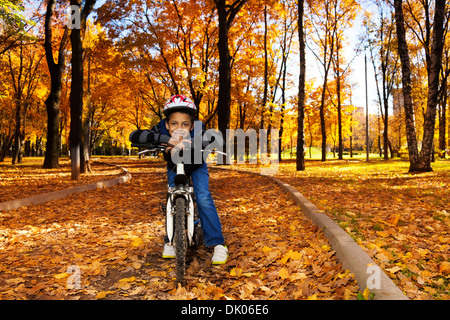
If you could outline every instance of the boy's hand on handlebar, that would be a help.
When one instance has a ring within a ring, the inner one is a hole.
[[[189,141],[191,140],[184,139],[181,135],[178,139],[172,137],[167,145],[168,146],[165,151],[166,152],[170,152],[172,153],[177,152],[184,149],[193,142]]]

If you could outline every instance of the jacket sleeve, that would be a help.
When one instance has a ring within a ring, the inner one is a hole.
[[[136,130],[131,133],[129,137],[129,140],[133,143],[139,144],[139,143],[143,144],[148,143],[155,144],[164,143],[168,144],[170,139],[170,137],[169,136],[160,134],[160,130],[156,124],[151,130]]]

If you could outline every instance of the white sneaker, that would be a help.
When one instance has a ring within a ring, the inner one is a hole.
[[[162,255],[163,258],[168,259],[175,258],[175,251],[173,246],[168,243],[165,243]]]
[[[212,257],[212,264],[217,265],[221,264],[225,264],[227,262],[228,254],[228,250],[226,246],[220,245],[218,245],[214,247],[214,253]]]

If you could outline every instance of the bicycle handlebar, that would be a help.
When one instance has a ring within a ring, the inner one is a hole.
[[[139,155],[149,152],[161,152],[165,151],[168,146],[162,145],[156,145],[148,143],[139,144],[137,143],[133,143],[132,142],[131,147],[141,148],[145,148],[145,150],[138,152],[138,156]],[[214,150],[215,153],[225,155],[225,156],[228,155],[224,152],[216,150]],[[201,152],[208,151],[206,150],[201,150]],[[188,149],[183,149],[186,150],[190,150]]]
[[[164,148],[165,150],[166,146],[161,145],[157,145],[149,143],[133,143],[132,142],[131,147],[140,148],[145,148],[149,149],[162,148],[160,149]]]

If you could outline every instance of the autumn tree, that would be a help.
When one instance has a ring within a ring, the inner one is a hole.
[[[320,51],[316,53],[315,49],[311,49],[311,51],[319,62],[322,68],[322,76],[323,80],[322,87],[322,93],[320,99],[320,123],[322,139],[322,161],[326,161],[327,136],[325,115],[326,113],[326,103],[327,87],[336,45],[337,24],[338,4],[339,4],[338,0],[327,0],[325,1],[314,2],[310,4],[310,23],[314,31],[313,41],[319,50]]]
[[[348,85],[345,80],[351,70],[350,68],[351,64],[358,53],[358,49],[355,50],[356,53],[348,64],[343,57],[342,52],[345,46],[348,45],[345,36],[349,27],[351,27],[356,16],[359,11],[359,6],[356,1],[350,0],[340,4],[341,8],[340,8],[338,16],[335,17],[335,23],[337,24],[336,33],[336,40],[335,54],[333,60],[333,69],[335,77],[336,89],[336,98],[337,102],[332,104],[337,108],[338,141],[338,156],[341,161],[343,158],[343,127],[344,117],[343,106],[345,89]]]
[[[151,127],[151,112],[137,92],[136,88],[140,89],[145,80],[132,70],[128,68],[119,49],[113,45],[114,40],[107,37],[106,31],[99,25],[89,25],[85,38],[85,47],[89,55],[88,60],[89,100],[84,111],[84,121],[89,132],[83,141],[88,141],[90,156],[96,146],[105,146],[109,140],[112,145],[117,144],[121,147],[128,146],[128,135],[132,130]]]
[[[226,131],[229,127],[230,122],[231,88],[231,62],[229,46],[229,31],[237,14],[248,0],[236,0],[228,5],[226,0],[213,0],[216,6],[218,17],[218,40],[217,44],[219,52],[219,89],[217,106],[218,122],[218,126],[224,137],[226,136]]]
[[[0,162],[3,162],[13,142],[14,136],[14,123],[13,108],[8,108],[2,107],[8,104],[14,105],[12,97],[7,93],[13,91],[13,87],[10,81],[12,75],[10,72],[11,68],[6,61],[3,60],[3,55],[18,44],[22,43],[21,50],[23,49],[23,42],[24,30],[26,23],[26,19],[23,15],[24,8],[21,1],[0,0],[0,70],[2,77],[0,83],[0,97],[2,104],[0,107]],[[11,62],[11,56],[9,56],[9,62]]]
[[[213,105],[217,78],[217,25],[215,4],[211,1],[189,1],[185,0],[138,2],[121,7],[120,1],[109,0],[98,11],[99,20],[107,29],[110,37],[117,40],[115,46],[122,52],[126,67],[140,79],[135,87],[136,93],[154,116],[162,119],[162,107],[170,95],[180,93],[190,95],[200,110],[200,115],[206,123],[210,122],[216,114],[216,109]],[[136,16],[136,11],[143,12]],[[204,103],[207,107],[203,108]]]
[[[25,131],[29,110],[35,102],[33,98],[40,82],[42,74],[40,70],[40,63],[44,56],[40,50],[34,50],[28,46],[21,40],[19,45],[14,51],[18,51],[14,58],[12,50],[8,50],[9,73],[11,77],[11,81],[14,94],[15,116],[15,125],[13,151],[12,163],[22,163],[23,148],[25,140]]]
[[[80,177],[80,172],[86,170],[81,170],[80,166],[82,145],[82,122],[83,100],[83,52],[82,35],[84,35],[86,28],[86,20],[95,5],[96,0],[86,0],[81,8],[81,2],[78,0],[71,0],[70,3],[73,11],[75,9],[75,16],[78,15],[80,25],[71,29],[70,38],[72,50],[72,77],[70,98],[71,122],[71,126],[69,138],[71,154],[72,172],[72,179],[77,181]],[[83,155],[84,163],[86,160]]]
[[[402,0],[395,0],[394,4],[398,46],[398,50],[401,62],[402,70],[402,82],[403,88],[402,88],[405,113],[405,121],[409,155],[410,163],[410,171],[413,172],[418,169],[419,157],[417,146],[416,132],[414,122],[414,112],[411,94],[411,67],[410,60],[406,38],[406,33],[404,23],[404,18],[402,4]]]
[[[0,109],[0,162],[4,162],[5,158],[11,147],[14,137],[14,122],[10,120],[13,119],[13,112],[12,108],[4,108],[3,105]],[[12,103],[11,98],[7,96],[2,93],[1,97],[2,104],[5,103]],[[10,86],[5,86],[5,82],[2,81],[0,87],[3,93],[3,90]],[[2,67],[0,63],[0,72],[4,69],[5,65]]]
[[[428,86],[427,109],[424,118],[424,130],[423,135],[422,148],[419,155],[417,144],[413,115],[413,108],[411,96],[411,72],[410,61],[406,39],[405,22],[403,4],[403,0],[395,0],[394,2],[399,52],[402,65],[402,73],[403,93],[405,109],[410,165],[409,172],[423,172],[432,171],[431,164],[431,157],[433,150],[433,145],[436,115],[436,108],[438,99],[439,87],[439,78],[441,69],[442,61],[444,27],[445,15],[445,0],[437,0],[435,4],[432,37],[428,34],[431,40],[431,46],[429,51],[425,48],[427,59]],[[427,16],[426,21],[430,18]],[[425,37],[425,41],[429,38]],[[429,4],[426,1],[425,5]],[[431,9],[427,6],[426,9]]]
[[[304,136],[304,129],[305,107],[305,77],[306,73],[305,40],[305,29],[303,20],[304,18],[304,0],[298,0],[298,32],[300,52],[299,51],[300,67],[299,79],[298,100],[298,107],[297,126],[298,130],[297,135],[297,140],[296,171],[305,170],[304,145],[305,145]]]
[[[276,90],[280,86],[281,94],[280,122],[279,139],[279,161],[281,161],[282,148],[281,148],[283,139],[286,109],[287,103],[287,94],[288,60],[294,38],[295,32],[298,27],[298,17],[297,19],[298,10],[287,1],[283,1],[282,4],[282,13],[281,13],[283,29],[283,34],[281,38],[281,64],[279,74],[277,79],[273,96],[273,102],[275,102]]]
[[[305,80],[305,97],[304,120],[304,140],[305,148],[309,149],[308,152],[311,159],[312,155],[312,146],[320,146],[322,140],[321,136],[320,115],[320,99],[322,92],[321,86],[317,86],[314,80],[311,80],[307,82]]]
[[[264,72],[263,97],[261,105],[261,113],[260,128],[264,130],[264,124],[265,116],[264,114],[267,107],[268,96],[269,78],[269,64],[268,59],[269,61],[268,44],[268,13],[267,4],[264,4],[263,14],[264,16],[264,34],[263,39],[264,39],[263,43],[264,43],[263,47],[264,57]]]
[[[368,46],[371,60],[373,65],[376,85],[376,90],[381,112],[384,127],[383,132],[383,143],[384,159],[389,159],[388,152],[389,148],[392,155],[392,147],[388,137],[389,129],[389,99],[397,79],[398,63],[398,57],[396,53],[396,47],[394,46],[395,34],[394,16],[389,10],[387,4],[382,1],[376,1],[379,18],[378,24],[374,21],[373,17],[366,17],[365,24],[367,28],[368,38]]]
[[[439,107],[438,111],[439,121],[439,138],[438,149],[442,152],[441,157],[445,158],[447,142],[446,140],[447,120],[447,115],[450,114],[447,109],[449,105],[448,100],[449,95],[448,94],[449,87],[448,85],[449,81],[448,78],[450,74],[450,50],[449,46],[450,42],[449,37],[445,37],[446,42],[444,46],[443,58],[443,62],[441,71],[442,85],[440,91]],[[448,28],[444,31],[448,34]],[[449,135],[450,137],[450,130]]]
[[[233,70],[231,75],[233,79],[232,94],[233,99],[232,106],[239,99],[239,111],[236,115],[242,129],[247,115],[251,114],[254,121],[253,128],[267,129],[269,133],[267,140],[269,144],[271,128],[279,128],[279,140],[281,144],[284,128],[284,118],[287,108],[288,92],[292,83],[289,70],[289,57],[293,47],[296,43],[294,35],[297,27],[297,14],[296,9],[291,1],[276,1],[268,0],[261,3],[249,3],[247,9],[255,13],[250,16],[242,15],[235,24],[234,31],[229,32],[231,41],[234,45],[230,47]],[[254,111],[252,99],[256,103],[257,111],[256,117],[253,117]],[[281,149],[279,149],[279,159],[281,156]],[[235,115],[232,108],[231,116]],[[253,93],[254,99],[250,98]],[[245,95],[240,91],[244,90]],[[243,108],[244,104],[248,108]],[[259,10],[260,6],[264,9]]]
[[[0,0],[0,56],[1,56],[10,49],[21,45],[21,41],[32,40],[37,40],[30,31],[36,25],[37,15],[31,17],[27,17],[24,15],[25,11],[24,0]]]
[[[215,12],[214,8],[205,1],[204,6],[200,6],[195,2],[180,8],[174,0],[173,5],[177,17],[176,21],[177,38],[181,40],[177,44],[177,49],[188,75],[187,80],[191,97],[196,105],[200,106],[203,97],[206,93],[206,88],[211,80],[211,66],[214,66],[215,41],[217,28],[213,25]],[[185,13],[189,10],[189,15]]]
[[[431,157],[434,152],[434,134],[436,117],[436,113],[440,87],[440,76],[442,64],[442,57],[444,42],[444,23],[449,16],[446,13],[446,0],[436,0],[435,6],[434,21],[430,58],[430,64],[427,63],[428,83],[427,112],[425,116],[424,131],[423,144],[421,152],[421,169],[425,171],[431,171]]]
[[[56,45],[54,35],[57,30],[61,32],[62,28],[59,22],[59,28],[53,24],[54,15],[56,4],[56,0],[48,0],[45,16],[44,32],[45,36],[44,45],[47,63],[50,75],[51,84],[50,85],[50,92],[45,102],[47,109],[47,138],[44,163],[43,168],[59,168],[58,158],[59,142],[59,127],[61,114],[60,113],[60,105],[62,85],[62,78],[65,65],[66,53],[66,46],[69,39],[68,27],[64,27],[62,34],[60,38],[59,46]],[[55,62],[54,48],[57,48],[57,59]]]
[[[231,97],[232,95],[230,118],[230,128],[248,130],[249,128],[257,130],[261,128],[261,113],[267,109],[262,107],[264,79],[265,68],[264,33],[264,11],[262,10],[251,16],[241,15],[234,23],[234,27],[230,29],[229,35],[230,47],[230,56],[231,76],[233,80],[231,88]],[[272,61],[274,51],[271,45],[267,45],[268,60]],[[273,63],[268,71],[272,80]],[[247,9],[253,12],[252,3],[248,3]],[[273,38],[272,35],[268,40],[269,44]],[[217,77],[215,85],[219,85]],[[268,28],[273,29],[267,22]],[[273,33],[268,30],[268,35]],[[278,46],[273,43],[273,47]]]
[[[330,93],[328,86],[331,74],[333,70],[336,76],[338,101],[337,106],[338,114],[341,114],[340,84],[342,71],[340,65],[340,51],[343,47],[343,37],[346,29],[350,26],[359,7],[354,0],[345,1],[343,0],[328,0],[326,1],[311,1],[309,7],[309,24],[312,31],[311,35],[312,45],[309,46],[311,51],[321,66],[322,86],[322,93],[320,99],[320,122],[322,138],[322,161],[326,161],[327,134],[326,114],[330,112],[327,107],[326,102]],[[342,129],[340,129],[340,148],[342,152]]]

